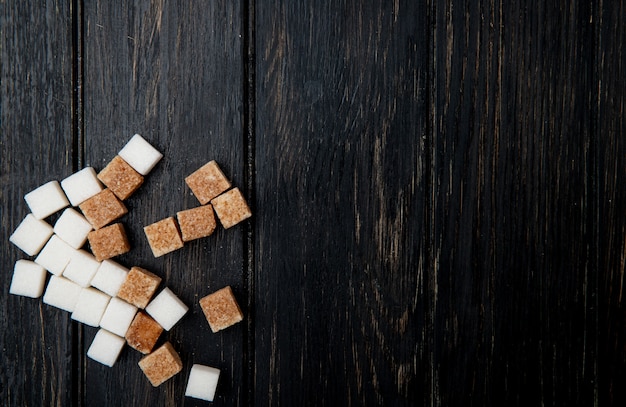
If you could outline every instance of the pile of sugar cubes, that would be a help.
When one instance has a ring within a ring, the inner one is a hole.
[[[16,262],[9,293],[38,299],[41,295],[45,304],[71,313],[71,319],[90,326],[99,328],[87,352],[88,357],[106,366],[113,366],[126,344],[145,355],[138,364],[152,386],[158,386],[181,371],[184,363],[169,341],[154,349],[163,330],[168,331],[190,310],[167,286],[157,293],[162,280],[159,276],[136,265],[129,269],[111,259],[131,249],[123,224],[118,220],[129,211],[123,203],[143,184],[144,178],[164,156],[139,135],[135,135],[99,174],[89,166],[60,181],[51,181],[26,194],[24,198],[30,211],[12,234],[9,240],[34,260],[21,259]],[[251,212],[240,190],[232,187],[214,160],[184,179],[202,206],[176,213],[176,219],[170,217],[147,226],[144,230],[154,256],[160,256],[182,247],[185,242],[211,235],[216,227],[215,214],[226,229],[250,217]],[[212,331],[217,332],[244,320],[230,285],[202,298],[199,303]],[[190,371],[185,396],[213,401],[220,372],[217,368],[194,364]],[[64,210],[52,227],[45,219],[60,210]],[[90,250],[83,248],[88,241]]]

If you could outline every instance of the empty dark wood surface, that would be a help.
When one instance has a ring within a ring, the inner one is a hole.
[[[175,406],[209,405],[183,395],[192,363],[216,366],[222,371],[214,405],[570,406],[626,404],[626,315],[623,297],[626,244],[625,141],[626,2],[452,0],[303,2],[247,0],[176,4],[164,1],[115,3],[74,1],[0,2],[0,289],[0,401],[6,406]],[[138,192],[126,202],[130,212],[123,218],[133,249],[116,260],[128,267],[137,265],[155,272],[190,308],[189,314],[160,340],[170,340],[183,359],[183,372],[154,389],[136,364],[142,355],[127,347],[111,369],[85,357],[96,330],[71,321],[69,314],[36,300],[7,294],[15,261],[27,257],[7,240],[28,211],[23,195],[49,180],[60,180],[88,165],[100,171],[135,133],[140,133],[165,155]],[[141,227],[198,204],[183,178],[213,158],[245,195],[253,211],[252,219],[155,260]],[[197,299],[230,284],[244,312],[245,321],[217,334],[211,333]]]

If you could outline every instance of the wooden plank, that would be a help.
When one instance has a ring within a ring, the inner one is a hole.
[[[434,119],[431,178],[431,236],[433,259],[430,286],[436,287],[433,307],[435,388],[436,405],[590,405],[594,402],[596,362],[596,309],[592,300],[596,296],[595,272],[589,255],[592,245],[591,151],[591,87],[593,51],[590,7],[577,2],[523,2],[477,1],[434,2],[432,107]]]
[[[140,133],[164,154],[164,158],[148,176],[139,191],[125,202],[130,212],[123,220],[133,248],[129,254],[119,257],[119,262],[127,266],[142,266],[162,276],[164,286],[170,287],[190,308],[189,314],[162,339],[171,341],[180,354],[184,365],[182,372],[158,388],[151,386],[137,365],[141,355],[127,347],[112,370],[86,359],[85,404],[120,405],[193,405],[196,401],[183,397],[189,372],[193,363],[207,364],[222,369],[215,405],[247,405],[244,387],[247,376],[245,353],[246,324],[240,324],[216,335],[211,332],[198,304],[200,298],[226,285],[231,285],[241,305],[247,305],[244,264],[243,226],[227,230],[220,229],[212,236],[189,244],[181,250],[155,259],[150,251],[142,227],[186,209],[200,205],[184,183],[184,178],[210,160],[215,159],[235,185],[244,186],[244,135],[242,113],[243,106],[242,13],[240,2],[220,1],[206,3],[200,10],[195,3],[179,4],[158,1],[126,4],[122,6],[99,2],[85,4],[84,65],[85,163],[102,169],[135,133]],[[96,330],[86,329],[85,348],[89,345]]]
[[[2,353],[2,372],[0,376],[0,399],[3,405],[71,405],[76,390],[73,385],[73,326],[67,313],[43,304],[41,300],[8,295],[14,264],[18,259],[33,259],[8,242],[9,237],[30,210],[22,197],[33,189],[51,180],[60,180],[71,174],[75,163],[71,154],[73,142],[73,79],[72,12],[69,2],[59,1],[42,2],[1,2],[0,7],[0,107],[0,238],[0,249],[2,288],[0,292],[0,349]],[[46,220],[53,223],[55,216]]]
[[[255,235],[255,398],[259,405],[413,405],[420,400],[429,400],[428,371],[426,308],[424,285],[426,260],[425,245],[425,141],[427,113],[425,81],[428,69],[427,10],[424,2],[330,2],[324,5],[296,2],[266,1],[256,3],[256,199],[257,215]]]

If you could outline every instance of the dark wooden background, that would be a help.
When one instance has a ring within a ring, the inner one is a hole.
[[[626,1],[395,0],[322,2],[261,0],[187,2],[1,1],[0,6],[0,280],[0,401],[6,406],[188,406],[208,404],[182,396],[192,362],[222,368],[215,405],[566,406],[626,404],[626,309],[623,298],[626,214],[625,118]],[[182,354],[184,371],[160,387],[153,389],[137,366],[140,355],[126,347],[114,368],[106,368],[85,357],[96,330],[70,321],[69,314],[42,304],[41,300],[7,295],[14,262],[26,256],[7,241],[28,210],[22,195],[47,181],[60,180],[86,165],[101,170],[134,133],[140,133],[165,155],[138,193],[126,202],[131,212],[123,219],[134,249],[118,261],[151,269],[191,307],[190,313],[166,336]],[[152,258],[141,227],[198,204],[182,179],[213,158],[251,202],[253,219],[158,259]],[[229,283],[244,309],[244,323],[212,335],[196,300]]]

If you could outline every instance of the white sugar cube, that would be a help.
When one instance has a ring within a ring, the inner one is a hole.
[[[187,312],[188,308],[169,288],[165,288],[146,306],[145,311],[157,321],[164,329],[169,331]]]
[[[92,343],[87,352],[88,357],[100,363],[110,367],[114,365],[125,344],[125,339],[101,328],[96,334]]]
[[[18,260],[15,265],[12,279],[9,291],[10,294],[25,296],[33,298],[37,298],[42,295],[47,274],[46,270],[38,264],[28,260]]]
[[[89,286],[91,281],[95,275],[100,265],[93,255],[81,249],[75,250],[63,273],[63,276],[71,280],[84,288]]]
[[[24,198],[32,213],[37,219],[43,219],[69,205],[67,198],[57,181],[51,181],[26,194]]]
[[[75,250],[57,236],[57,235],[53,235],[41,251],[35,260],[36,263],[43,267],[51,273],[55,275],[62,275]]]
[[[106,308],[110,301],[111,297],[104,293],[94,288],[83,288],[81,291],[71,317],[72,319],[90,326],[98,327]]]
[[[100,322],[100,327],[101,327],[119,336],[124,337],[130,326],[138,309],[134,306],[116,297],[112,297],[109,303]]]
[[[87,240],[87,236],[92,229],[91,223],[81,214],[73,208],[67,208],[58,219],[53,228],[55,234],[68,244],[75,249],[81,248]]]
[[[36,219],[32,214],[27,214],[26,216],[10,237],[9,240],[11,242],[23,251],[30,256],[36,255],[46,243],[53,233],[53,228],[45,221]]]
[[[219,369],[198,364],[194,364],[191,369],[185,393],[185,396],[191,397],[208,401],[213,401],[220,373]]]
[[[92,286],[106,293],[111,296],[116,296],[120,288],[124,282],[129,271],[128,269],[111,260],[104,260],[101,264],[96,274],[91,282]]]
[[[138,172],[143,175],[147,175],[163,156],[163,155],[144,139],[139,134],[135,134],[127,144],[122,149],[118,154],[132,167]]]
[[[43,297],[43,302],[47,304],[69,312],[73,312],[80,293],[82,289],[80,286],[69,280],[63,277],[53,275],[48,283],[45,293]]]
[[[103,189],[102,185],[98,179],[95,170],[91,167],[86,167],[61,181],[61,186],[70,202],[72,206],[77,206],[86,200],[95,195]]]

